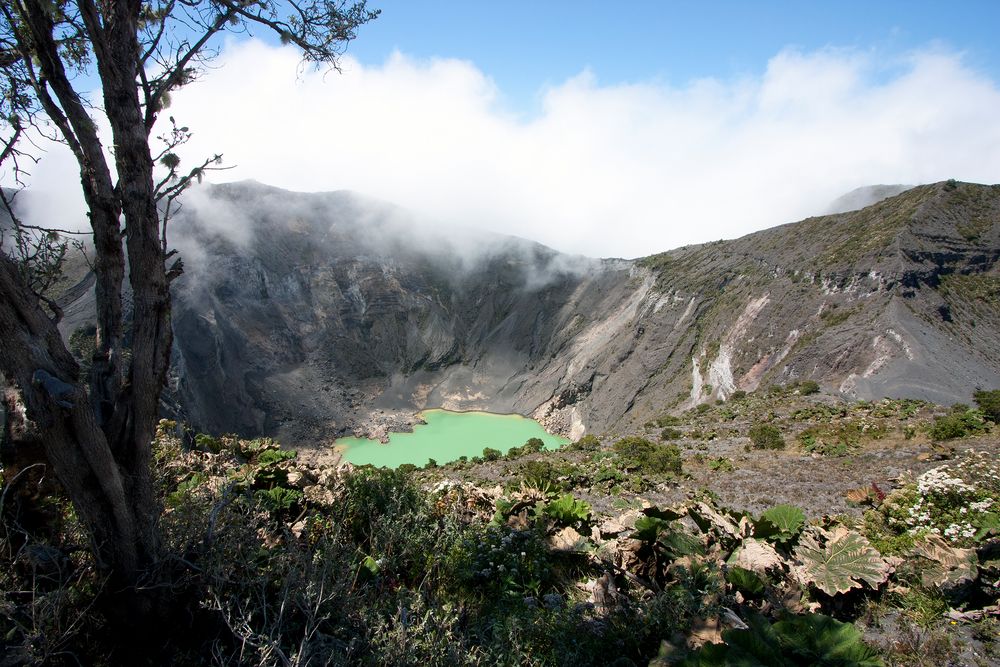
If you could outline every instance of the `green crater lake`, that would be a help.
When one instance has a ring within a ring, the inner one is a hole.
[[[431,409],[418,413],[426,423],[416,425],[412,433],[391,433],[387,445],[372,439],[352,437],[337,438],[334,445],[344,448],[343,459],[355,465],[369,464],[393,468],[406,463],[423,466],[432,458],[440,464],[456,460],[463,456],[481,456],[483,449],[489,447],[505,453],[512,447],[523,445],[529,438],[540,438],[549,450],[570,442],[565,438],[549,434],[534,420],[518,415],[503,415],[484,412],[456,412],[440,409]]]

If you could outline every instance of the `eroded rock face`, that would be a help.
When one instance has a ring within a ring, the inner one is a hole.
[[[202,431],[273,435],[289,442],[321,442],[348,431],[375,435],[412,424],[414,411],[425,406],[532,414],[551,429],[576,438],[585,433],[622,432],[657,415],[778,383],[809,379],[853,397],[910,396],[945,403],[968,401],[974,388],[1000,386],[1000,223],[1000,187],[950,183],[916,187],[860,211],[814,218],[729,241],[689,247],[635,261],[573,258],[524,240],[435,229],[415,223],[399,210],[346,193],[302,196],[249,182],[209,188],[190,198],[171,229],[188,269],[174,291],[175,363],[168,399],[183,418]]]
[[[174,319],[176,338],[174,397],[185,418],[204,429],[315,440],[354,430],[377,436],[396,427],[412,424],[414,409],[426,406],[529,413],[553,396],[555,377],[538,383],[531,378],[554,359],[583,312],[589,318],[633,291],[625,278],[632,269],[630,263],[564,256],[524,240],[423,229],[392,208],[347,194],[299,195],[248,183],[213,188],[207,202],[195,199],[172,226],[188,268],[176,292]]]

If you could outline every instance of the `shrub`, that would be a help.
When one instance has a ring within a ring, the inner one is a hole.
[[[735,466],[730,458],[721,456],[716,458],[709,460],[708,465],[709,469],[720,472],[731,472],[735,470]]]
[[[830,425],[813,426],[801,432],[798,437],[805,450],[810,453],[816,453],[826,456],[845,456],[859,448],[864,440],[878,440],[884,438],[888,432],[888,428],[883,421],[863,419],[861,420],[849,420]]]
[[[564,487],[558,480],[562,472],[549,459],[539,459],[524,462],[521,466],[521,482],[515,482],[512,486],[517,487],[522,484],[530,488],[546,491]]]
[[[747,392],[743,390],[735,390],[730,397],[730,401],[739,401],[745,399],[747,395]]]
[[[211,435],[200,433],[195,435],[195,447],[200,450],[215,453],[217,453],[221,450],[222,446],[219,440]]]
[[[255,497],[264,509],[275,514],[288,511],[300,504],[303,499],[303,494],[296,490],[278,486],[269,489],[257,491]]]
[[[878,508],[882,522],[872,522],[875,528],[881,528],[899,535],[919,536],[928,533],[934,533],[959,546],[970,546],[990,533],[990,515],[1000,511],[1000,463],[987,452],[970,451],[951,463],[938,466],[920,475],[916,480],[892,492]],[[891,536],[880,536],[884,540],[890,540]]]
[[[758,423],[751,426],[748,434],[754,449],[783,449],[786,445],[779,429],[771,424]]]
[[[964,437],[988,431],[989,427],[984,418],[983,414],[978,410],[966,410],[962,412],[954,412],[948,415],[936,418],[929,432],[932,439],[938,441]]]
[[[541,452],[544,448],[544,442],[538,438],[529,438],[522,447],[522,451],[526,453],[536,453]]]
[[[519,447],[513,447],[508,450],[507,457],[508,461],[530,453],[537,453],[543,451],[544,447],[544,442],[538,438],[531,438],[525,442],[525,444]]]
[[[979,408],[982,413],[996,424],[1000,424],[1000,390],[991,390],[989,391],[978,391],[974,393],[974,399]]]
[[[857,443],[837,438],[828,439],[820,437],[821,429],[811,428],[799,435],[799,439],[805,451],[812,454],[816,454],[824,456],[841,457],[846,456],[857,448]]]
[[[488,447],[483,449],[482,454],[483,460],[488,461],[496,461],[502,458],[503,455],[501,451],[493,448]]]
[[[548,588],[554,572],[548,561],[548,549],[542,534],[534,530],[515,530],[503,525],[490,524],[481,530],[470,531],[467,537],[456,544],[448,559],[457,575],[461,587],[474,596],[485,596],[489,598],[538,596]]]
[[[343,525],[358,544],[368,545],[382,533],[390,529],[392,523],[412,521],[412,516],[423,514],[425,497],[412,482],[408,474],[400,470],[364,467],[356,469],[344,478],[343,497],[336,506],[333,518]]]
[[[624,438],[615,443],[613,447],[623,467],[628,470],[634,470],[648,474],[664,474],[668,473],[679,474],[681,470],[681,460],[680,451],[675,445],[657,445],[643,438],[633,436]]]
[[[577,441],[566,446],[566,449],[570,451],[594,451],[600,448],[600,439],[590,433],[582,437]]]
[[[884,664],[875,650],[864,643],[861,632],[850,623],[843,623],[821,614],[808,614],[800,616],[790,616],[771,625],[763,617],[753,616],[748,619],[748,627],[741,629],[730,629],[722,632],[723,644],[707,643],[680,664],[686,667],[702,667],[721,665],[848,665],[859,667],[877,667]]]
[[[818,383],[811,380],[800,382],[799,387],[799,393],[804,396],[819,393],[820,387]]]
[[[557,524],[571,526],[577,523],[583,523],[589,520],[591,515],[591,506],[586,502],[576,500],[573,495],[567,493],[543,506],[542,511],[545,515],[551,517]]]
[[[296,452],[291,450],[265,450],[258,455],[256,463],[261,466],[273,465],[285,461],[296,458]]]
[[[678,429],[670,427],[662,429],[661,436],[661,440],[674,440],[683,436],[683,432]]]

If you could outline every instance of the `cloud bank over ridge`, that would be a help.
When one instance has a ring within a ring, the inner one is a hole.
[[[475,227],[531,238],[560,250],[596,256],[639,256],[691,243],[732,237],[822,212],[834,198],[858,186],[876,183],[921,183],[951,178],[990,183],[1000,181],[1000,84],[964,65],[961,54],[932,48],[887,60],[876,53],[831,49],[816,52],[782,51],[769,60],[765,72],[735,80],[697,80],[680,86],[660,81],[605,85],[586,71],[541,93],[539,110],[531,116],[511,112],[491,78],[470,62],[445,59],[419,61],[397,53],[380,66],[364,65],[346,56],[342,73],[301,71],[296,51],[251,40],[228,43],[214,69],[201,80],[176,93],[167,114],[193,129],[195,137],[182,153],[189,163],[219,151],[234,169],[211,175],[216,182],[249,178],[298,192],[349,189],[395,203],[428,220]]]

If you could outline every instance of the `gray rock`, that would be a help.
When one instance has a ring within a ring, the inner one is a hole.
[[[348,193],[296,194],[250,182],[211,187],[205,197],[212,206],[188,204],[170,227],[188,270],[175,286],[173,369],[165,399],[174,415],[203,431],[273,436],[290,443],[328,443],[334,436],[356,431],[369,434],[413,426],[416,411],[427,406],[531,414],[564,435],[624,433],[659,415],[775,384],[814,379],[827,392],[854,398],[913,397],[944,403],[969,402],[975,387],[1000,387],[1000,308],[995,274],[1000,245],[1000,187],[945,183],[911,188],[858,211],[813,218],[731,240],[681,248],[640,260],[572,258],[526,240],[423,227],[395,208]]]

